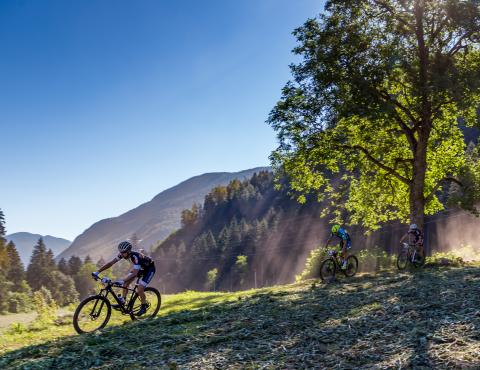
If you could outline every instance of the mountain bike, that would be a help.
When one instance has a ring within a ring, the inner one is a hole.
[[[346,277],[353,277],[356,273],[358,269],[358,258],[354,255],[348,255],[346,258],[347,264],[346,269],[342,269],[342,261],[340,260],[339,251],[336,249],[331,249],[327,251],[328,257],[321,263],[320,270],[320,277],[322,281],[334,281],[337,270],[342,271]]]
[[[422,267],[425,262],[425,255],[418,252],[418,249],[416,245],[406,243],[402,243],[402,248],[397,257],[397,268],[400,270],[404,270],[409,264],[416,268]]]
[[[124,315],[129,315],[132,320],[143,320],[155,317],[160,309],[161,303],[161,296],[159,291],[152,287],[146,287],[144,291],[148,308],[146,313],[140,316],[136,313],[140,310],[141,305],[141,301],[137,291],[138,282],[140,278],[138,278],[134,288],[125,288],[131,293],[129,297],[126,297],[126,301],[123,305],[112,288],[120,288],[124,289],[123,286],[113,283],[108,277],[98,278],[94,280],[101,280],[103,287],[97,295],[88,297],[81,302],[75,311],[73,318],[73,325],[76,331],[80,334],[93,332],[104,328],[107,324],[111,316],[112,306],[108,296],[112,296],[118,306],[118,310]]]

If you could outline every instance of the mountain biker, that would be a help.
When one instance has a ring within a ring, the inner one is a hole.
[[[347,250],[351,248],[351,240],[350,236],[345,229],[338,224],[334,224],[331,229],[331,234],[328,239],[326,245],[330,244],[331,239],[335,237],[339,238],[340,240],[341,254],[342,264],[341,268],[345,270],[347,266],[346,256]]]
[[[130,284],[136,277],[141,278],[138,282],[137,291],[141,301],[141,307],[137,314],[138,316],[142,315],[146,312],[148,305],[147,306],[144,290],[152,279],[155,273],[155,268],[154,261],[149,257],[137,251],[132,251],[132,244],[127,241],[123,241],[117,246],[119,253],[113,260],[100,267],[98,271],[91,273],[96,278],[103,271],[109,268],[122,259],[129,259],[133,265],[133,268],[125,278],[121,280],[117,280],[114,284],[123,286],[123,295],[118,296],[122,306],[125,302],[125,298],[127,293],[127,289]],[[120,308],[120,305],[112,305],[112,307],[116,309]]]
[[[410,224],[409,229],[406,234],[401,237],[400,241],[400,245],[407,237],[409,245],[416,246],[417,250],[420,255],[424,255],[424,250],[423,246],[424,242],[424,236],[422,231],[418,228],[416,224]]]

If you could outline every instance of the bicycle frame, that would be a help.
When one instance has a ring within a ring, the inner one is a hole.
[[[329,257],[335,257],[333,258],[338,259],[341,255],[342,251],[342,247],[341,249],[339,244],[337,245],[327,245],[325,248],[327,255],[331,256]]]
[[[417,249],[418,249],[416,245],[406,244],[408,243],[403,243],[403,247],[405,251],[406,250],[409,261],[413,263],[415,260],[416,255],[417,253]]]
[[[112,295],[117,304],[119,305],[121,313],[126,315],[130,313],[132,300],[136,291],[140,278],[138,278],[133,289],[128,287],[118,286],[114,286],[121,289],[125,289],[131,292],[129,299],[127,301],[127,297],[125,297],[125,303],[123,304],[113,290],[114,285],[110,282],[105,285],[100,291],[98,295],[102,296],[110,300],[107,296]],[[95,309],[96,303],[92,311],[92,313]],[[102,300],[102,305],[105,303]],[[101,309],[103,306],[100,306],[100,311]],[[127,295],[128,297],[128,292]]]

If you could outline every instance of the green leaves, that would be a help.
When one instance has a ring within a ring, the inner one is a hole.
[[[458,123],[471,126],[478,124],[478,109],[480,102],[480,51],[478,42],[471,36],[480,32],[480,10],[478,2],[429,1],[372,0],[356,1],[330,0],[326,5],[326,12],[315,19],[311,19],[293,32],[299,43],[293,51],[303,59],[291,67],[292,79],[282,91],[282,98],[271,111],[268,122],[278,134],[279,146],[271,155],[272,166],[281,175],[287,175],[291,188],[299,201],[305,201],[305,193],[316,192],[319,199],[331,199],[331,208],[326,212],[343,219],[348,211],[348,221],[373,229],[390,220],[423,222],[423,216],[444,209],[438,195],[464,172],[466,164],[465,145]]]

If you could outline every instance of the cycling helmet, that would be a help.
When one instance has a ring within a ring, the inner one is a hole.
[[[130,252],[132,249],[132,245],[131,243],[127,241],[122,241],[118,246],[118,251],[121,253]]]
[[[417,225],[415,224],[411,224],[410,226],[410,230],[414,230],[417,229]]]
[[[337,233],[339,231],[340,227],[340,225],[338,224],[336,224],[332,226],[331,232],[333,233]]]

